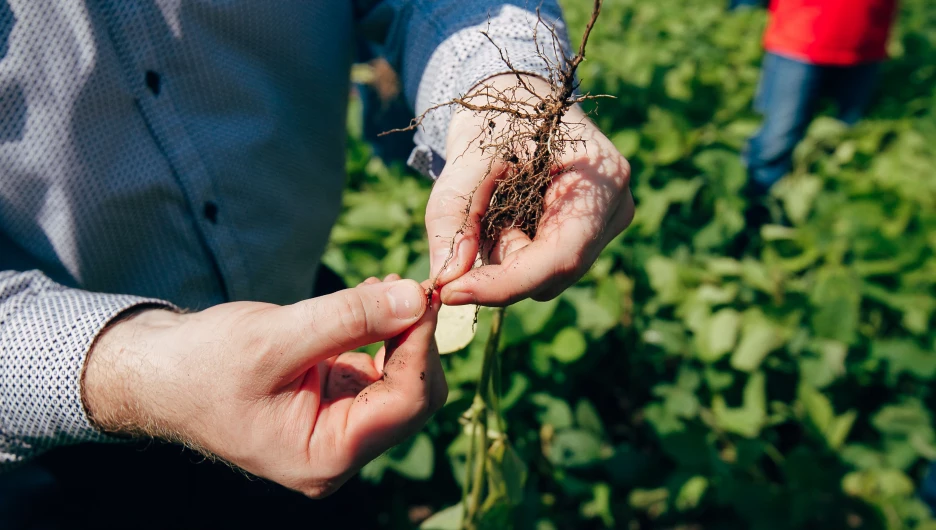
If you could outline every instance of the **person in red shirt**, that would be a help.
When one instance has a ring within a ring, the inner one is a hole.
[[[766,53],[763,61],[761,77],[754,105],[765,116],[762,126],[747,144],[743,156],[749,175],[749,185],[753,194],[761,195],[791,170],[793,149],[803,137],[823,98],[828,96],[836,103],[838,119],[852,125],[861,118],[873,92],[878,64],[887,58],[886,46],[896,13],[897,0],[770,0],[770,19],[764,38]]]

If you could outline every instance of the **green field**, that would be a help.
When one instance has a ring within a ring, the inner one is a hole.
[[[637,216],[633,225],[610,245],[581,282],[550,303],[522,302],[508,309],[503,344],[503,405],[509,436],[526,471],[526,482],[489,511],[490,528],[567,529],[611,528],[734,529],[936,528],[917,491],[936,452],[932,382],[936,374],[936,2],[904,0],[891,49],[893,59],[882,68],[879,92],[867,119],[850,131],[829,117],[818,118],[796,153],[796,171],[777,186],[771,205],[789,221],[756,229],[745,226],[744,172],[738,152],[760,121],[750,108],[758,79],[764,12],[727,13],[721,0],[607,0],[580,73],[584,89],[617,96],[600,102],[596,121],[632,163]],[[422,219],[430,183],[400,167],[386,167],[360,139],[359,119],[352,116],[348,194],[325,261],[350,283],[396,271],[421,280],[429,275]],[[474,344],[444,359],[451,392],[447,405],[418,436],[366,467],[362,477],[374,484],[373,508],[387,527],[409,528],[430,514],[459,502],[467,439],[458,420],[470,403],[479,371],[488,314],[482,312]],[[581,32],[591,2],[564,1],[573,42]],[[451,528],[438,515],[427,528]]]

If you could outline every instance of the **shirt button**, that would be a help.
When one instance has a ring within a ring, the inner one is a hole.
[[[203,213],[206,219],[213,224],[217,224],[218,216],[218,208],[217,204],[212,201],[205,201],[203,209]]]
[[[161,76],[156,72],[151,70],[147,70],[145,74],[145,81],[146,85],[149,89],[153,95],[158,96],[160,92],[161,84]]]

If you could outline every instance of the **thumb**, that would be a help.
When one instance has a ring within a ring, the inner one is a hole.
[[[418,321],[424,314],[428,305],[427,296],[421,286],[413,280],[400,280],[386,283],[366,284],[280,308],[274,317],[281,333],[287,334],[287,346],[280,356],[279,374],[288,380],[322,361],[339,354],[398,335]]]

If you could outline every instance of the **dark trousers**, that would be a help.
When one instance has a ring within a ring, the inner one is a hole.
[[[743,157],[754,185],[760,189],[767,189],[792,170],[792,155],[795,147],[804,136],[808,126],[817,113],[824,98],[830,98],[837,106],[837,117],[851,126],[861,118],[873,92],[878,64],[872,63],[850,66],[826,66],[810,64],[768,52],[764,57],[759,85],[754,108],[765,116],[762,126],[748,142]]]
[[[223,464],[207,462],[200,455],[176,445],[150,442],[123,445],[81,445],[57,449],[11,472],[0,474],[0,530],[148,529],[377,528],[377,489],[355,478],[333,496],[323,500],[311,500],[268,481],[247,477]],[[319,295],[344,288],[341,280],[324,267],[314,290]]]

